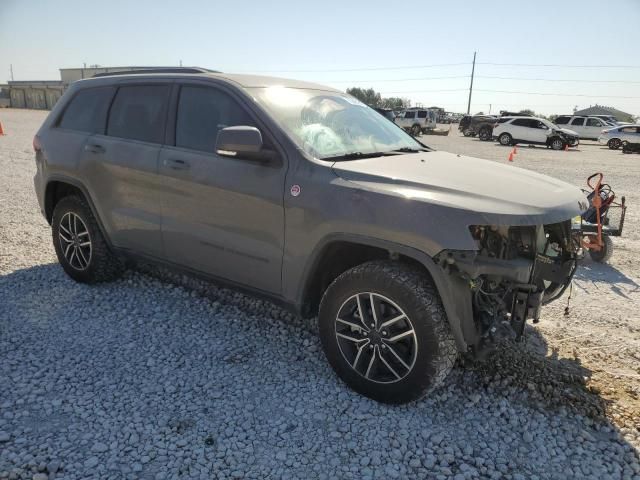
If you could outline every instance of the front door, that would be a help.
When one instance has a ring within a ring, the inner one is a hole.
[[[242,106],[240,98],[227,91],[210,86],[186,83],[180,86],[175,117],[175,140],[171,146],[165,146],[160,153],[160,171],[165,183],[163,206],[162,233],[167,258],[174,263],[247,286],[276,294],[281,293],[281,270],[284,242],[284,222],[283,193],[286,168],[285,159],[264,163],[217,155],[215,148],[217,134],[220,129],[230,126],[246,125],[260,127],[253,116]],[[269,142],[268,136],[262,128],[264,142]]]
[[[587,119],[585,124],[584,129],[585,138],[597,139],[600,134],[605,127],[604,123],[601,119],[592,117]]]
[[[567,125],[567,128],[574,131],[578,134],[580,138],[584,138],[585,136],[584,125],[586,119],[583,117],[574,117],[571,121],[569,125]]]

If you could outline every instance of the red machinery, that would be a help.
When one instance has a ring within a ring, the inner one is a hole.
[[[621,236],[626,212],[625,197],[621,197],[620,203],[616,201],[616,196],[610,185],[603,183],[603,173],[595,173],[586,180],[590,190],[584,190],[590,203],[589,207],[580,218],[580,222],[573,225],[574,238],[581,247],[589,252],[590,257],[597,262],[606,262],[612,254],[613,244],[610,237],[615,236]],[[617,226],[610,225],[610,213],[619,210]]]

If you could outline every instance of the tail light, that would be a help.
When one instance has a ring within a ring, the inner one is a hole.
[[[39,139],[36,134],[33,139],[33,148],[36,153],[41,151],[42,149],[42,147]]]

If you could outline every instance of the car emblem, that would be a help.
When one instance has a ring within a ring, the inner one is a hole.
[[[300,186],[296,184],[291,187],[290,192],[293,197],[296,197],[300,195],[301,191],[301,190]]]

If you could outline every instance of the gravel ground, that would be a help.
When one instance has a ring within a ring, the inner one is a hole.
[[[571,316],[562,317],[563,304],[547,309],[538,328],[529,328],[527,344],[506,345],[482,364],[460,365],[442,388],[425,400],[401,407],[383,406],[353,393],[338,381],[322,355],[314,322],[303,322],[269,303],[144,265],[113,284],[87,286],[73,283],[56,263],[48,226],[39,213],[31,181],[35,169],[30,139],[46,114],[38,111],[0,110],[0,119],[9,135],[0,138],[0,457],[0,478],[146,478],[456,478],[609,478],[640,479],[638,414],[632,393],[621,393],[639,376],[630,359],[638,353],[639,330],[638,257],[640,246],[637,211],[629,210],[627,232],[609,267],[585,263],[577,277]],[[605,163],[612,184],[637,203],[640,159],[585,146],[580,153],[520,149],[515,162],[577,183]],[[453,135],[445,138],[425,137],[425,141],[441,148],[504,161],[506,149]],[[601,341],[603,358],[599,361],[586,349]],[[592,383],[597,375],[609,375],[607,382]],[[625,344],[623,353],[609,346]],[[602,391],[611,384],[614,393]]]

